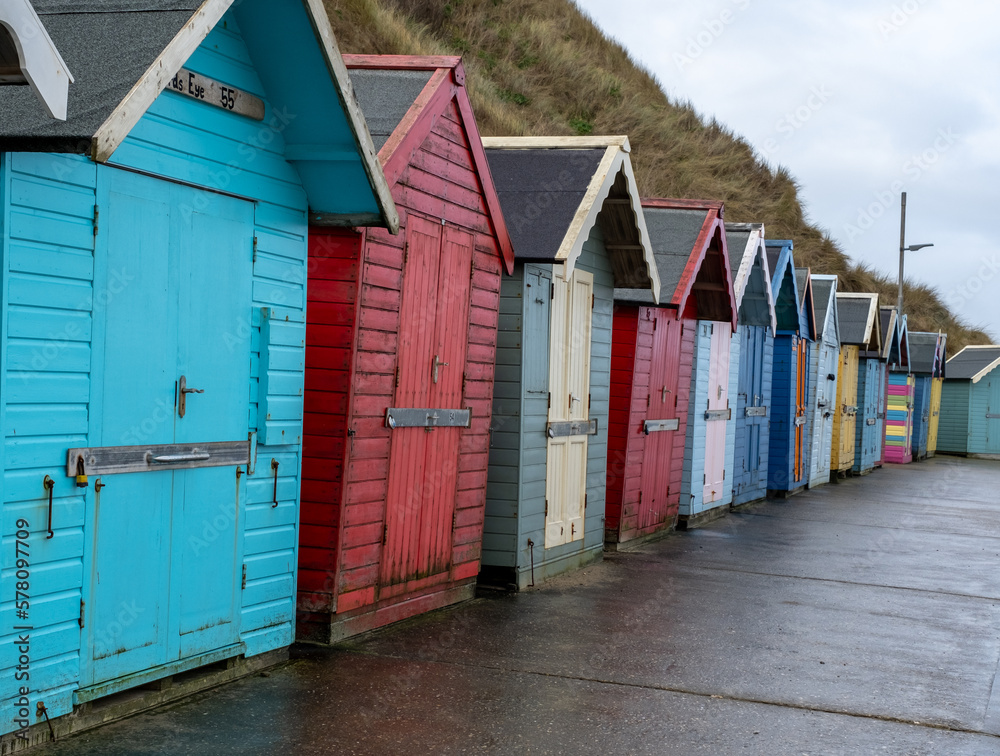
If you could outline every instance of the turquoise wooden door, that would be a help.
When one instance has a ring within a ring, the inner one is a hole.
[[[102,222],[107,229],[106,265],[95,283],[95,380],[101,380],[98,437],[101,447],[244,440],[247,436],[250,345],[245,335],[251,311],[252,204],[109,168],[103,172]],[[101,683],[238,642],[238,565],[242,560],[241,488],[244,484],[233,467],[106,475],[93,495],[93,529],[86,617],[90,654],[84,665],[83,684]],[[178,417],[177,389],[182,375],[190,387],[205,393],[187,393],[185,417]]]

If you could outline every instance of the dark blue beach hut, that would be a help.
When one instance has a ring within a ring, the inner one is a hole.
[[[762,224],[726,224],[726,237],[736,305],[738,309],[738,326],[731,345],[730,370],[736,373],[737,381],[733,475],[733,506],[740,506],[766,497],[769,450],[769,433],[773,355],[776,318]]]
[[[783,495],[797,491],[807,482],[806,436],[808,383],[808,339],[813,330],[807,314],[805,298],[807,281],[802,281],[802,292],[796,282],[792,240],[766,240],[766,247],[777,325],[774,347],[772,389],[772,408],[769,445],[768,490]]]
[[[50,2],[38,17],[72,73],[65,121],[53,122],[28,85],[0,87],[0,274],[3,280],[0,341],[2,506],[6,532],[23,548],[30,592],[4,612],[5,647],[13,630],[31,639],[30,708],[3,687],[2,731],[34,726],[29,741],[48,740],[47,717],[63,732],[86,721],[87,710],[60,725],[59,718],[90,701],[182,673],[190,675],[184,687],[157,683],[157,702],[283,658],[294,634],[301,451],[308,223],[397,226],[398,218],[322,5],[318,0],[174,0],[170,3],[103,0],[86,4]],[[0,61],[16,60],[8,35],[37,39],[37,29],[15,27],[0,35]],[[3,680],[14,681],[13,654],[4,654]]]

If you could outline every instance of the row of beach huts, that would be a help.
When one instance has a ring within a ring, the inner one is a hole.
[[[457,57],[341,56],[319,0],[174,0],[166,11],[108,0],[81,14],[68,4],[38,14],[26,0],[0,7],[0,89],[0,408],[3,525],[1,731],[9,748],[49,738],[48,721],[72,732],[119,693],[189,691],[199,671],[215,682],[278,661],[296,638],[326,644],[473,596],[478,581],[519,589],[600,559],[605,550],[703,523],[736,507],[941,452],[1000,456],[1000,347],[969,347],[947,361],[943,334],[909,332],[906,315],[796,264],[792,240],[767,239],[763,223],[727,223],[722,202],[639,198],[627,138],[480,138]]]

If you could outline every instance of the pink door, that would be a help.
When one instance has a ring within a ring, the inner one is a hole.
[[[467,350],[473,235],[454,227],[428,221],[411,213],[408,220],[406,261],[404,266],[400,316],[395,401],[396,408],[461,409],[463,378]],[[399,427],[391,431],[384,537],[380,568],[380,583],[385,586],[434,575],[450,569],[461,428],[453,427]]]
[[[729,358],[731,327],[729,323],[713,322],[712,327],[707,406],[705,472],[703,499],[705,505],[722,500],[726,468],[726,433],[729,410],[728,384],[729,378]]]
[[[649,308],[647,312],[654,323],[649,389],[646,419],[652,421],[677,419],[677,395],[679,371],[681,323],[671,318],[662,310]],[[670,476],[672,464],[672,455],[676,434],[684,430],[679,428],[675,430],[657,430],[649,433],[645,439],[641,477],[638,519],[640,528],[649,528],[663,523],[667,520]]]

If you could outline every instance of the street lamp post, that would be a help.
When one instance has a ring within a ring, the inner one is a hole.
[[[899,257],[898,291],[897,304],[897,317],[902,319],[903,311],[903,291],[904,269],[904,252],[909,251],[915,251],[927,247],[935,246],[931,243],[919,244],[909,246],[905,246],[905,227],[906,205],[906,192],[902,192],[901,197],[901,223]]]

